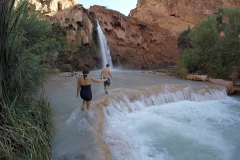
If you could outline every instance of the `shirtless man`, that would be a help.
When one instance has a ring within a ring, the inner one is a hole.
[[[102,79],[102,75],[104,79],[109,79],[106,81],[104,81],[104,89],[106,94],[108,94],[108,92],[111,82],[112,77],[111,72],[109,68],[109,64],[107,64],[105,68],[103,68],[101,72],[100,79]],[[111,80],[110,78],[111,76]]]

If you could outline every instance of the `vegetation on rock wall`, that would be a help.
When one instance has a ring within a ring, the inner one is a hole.
[[[0,159],[51,159],[52,146],[51,145],[51,139],[53,135],[54,125],[52,115],[52,110],[50,106],[49,100],[45,98],[43,93],[39,90],[42,85],[43,81],[48,75],[52,73],[52,69],[47,65],[39,65],[39,63],[56,51],[59,47],[59,43],[49,35],[49,31],[51,23],[40,14],[32,12],[28,6],[28,2],[24,1],[18,4],[18,6],[14,9],[14,4],[15,0],[0,0],[0,73],[1,71],[0,78]]]
[[[177,44],[179,48],[183,48],[181,49],[188,48],[192,48],[192,46],[190,40],[188,36],[191,30],[190,31],[190,27],[189,25],[188,29],[183,31],[178,38],[178,44]]]
[[[66,28],[61,26],[59,22],[57,22],[53,24],[50,34],[51,35],[56,38],[56,39],[60,44],[60,46],[58,50],[58,55],[56,59],[55,58],[53,67],[54,66],[56,65],[56,67],[61,69],[63,64],[70,64],[74,70],[78,70],[82,68],[78,63],[79,58],[80,59],[87,63],[85,64],[86,66],[89,62],[91,64],[87,66],[91,69],[95,68],[97,64],[98,63],[89,59],[94,59],[88,56],[90,56],[97,57],[98,55],[96,50],[98,41],[97,40],[97,32],[93,31],[90,42],[86,44],[84,44],[84,36],[89,36],[84,34],[88,33],[87,32],[85,27],[81,25],[78,25],[78,30],[76,31],[75,32],[73,28],[69,27]],[[75,40],[70,42],[67,42],[66,38],[67,36],[68,35],[72,36]],[[93,16],[88,15],[88,17],[91,17],[91,19],[89,18],[92,22]],[[89,61],[86,61],[86,57],[88,57]],[[95,22],[91,24],[95,24],[97,22]]]
[[[178,71],[184,68],[189,72],[198,72],[202,74],[207,74],[211,76],[216,78],[229,79],[230,75],[234,72],[239,71],[240,67],[240,11],[238,7],[234,9],[232,8],[217,8],[213,15],[208,16],[208,18],[199,20],[196,26],[190,30],[189,34],[185,40],[185,44],[190,38],[190,43],[192,47],[188,46],[187,47],[181,56],[180,62],[177,68]],[[182,41],[179,41],[181,45]],[[179,38],[181,40],[184,38]]]

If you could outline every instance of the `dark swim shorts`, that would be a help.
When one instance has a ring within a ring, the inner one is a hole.
[[[107,81],[104,81],[104,85],[105,87],[108,86],[109,87],[111,83],[111,81],[109,77]]]

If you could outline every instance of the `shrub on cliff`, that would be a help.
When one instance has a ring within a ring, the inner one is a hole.
[[[37,13],[31,13],[31,12],[26,1],[19,3],[15,9],[14,4],[15,0],[0,0],[0,73],[0,141],[1,145],[0,150],[0,159],[51,159],[51,155],[52,147],[50,142],[52,137],[54,128],[52,116],[52,110],[50,107],[49,102],[43,95],[39,96],[39,88],[42,84],[43,80],[51,73],[51,69],[48,66],[38,65],[45,50],[42,50],[43,41],[47,39],[49,29],[50,25],[49,21]],[[50,45],[45,43],[44,46],[47,47]]]
[[[184,54],[181,54],[181,60],[184,64],[184,68],[186,68],[190,74],[191,73],[192,73],[198,70],[198,66],[197,66],[195,62],[194,64],[194,50],[190,49],[192,48],[189,48],[185,49],[185,50]]]
[[[189,25],[188,29],[183,31],[178,38],[178,44],[177,44],[179,48],[185,49],[186,48],[192,48],[191,42],[189,36],[188,36],[191,30]]]
[[[190,47],[183,52],[181,60],[184,62],[184,67],[188,69],[189,72],[193,72],[197,70],[203,74],[207,74],[213,77],[227,79],[236,69],[239,70],[240,68],[240,11],[238,7],[234,9],[226,8],[219,8],[215,11],[213,15],[208,16],[207,19],[203,19],[199,20],[196,26],[192,28],[188,36],[192,45],[192,49]]]
[[[181,61],[177,63],[176,67],[174,69],[174,75],[181,78],[185,78],[187,76],[188,72],[188,70],[186,68],[183,60],[181,60]],[[180,59],[184,58],[182,56],[181,55]]]

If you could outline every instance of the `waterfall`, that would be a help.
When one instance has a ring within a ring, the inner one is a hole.
[[[97,22],[97,28],[98,38],[100,46],[100,51],[102,62],[102,68],[103,68],[107,65],[105,64],[109,64],[111,69],[112,67],[113,69],[113,66],[112,61],[109,48],[107,44],[107,41],[105,35],[104,35],[100,25],[99,24],[98,20]]]

